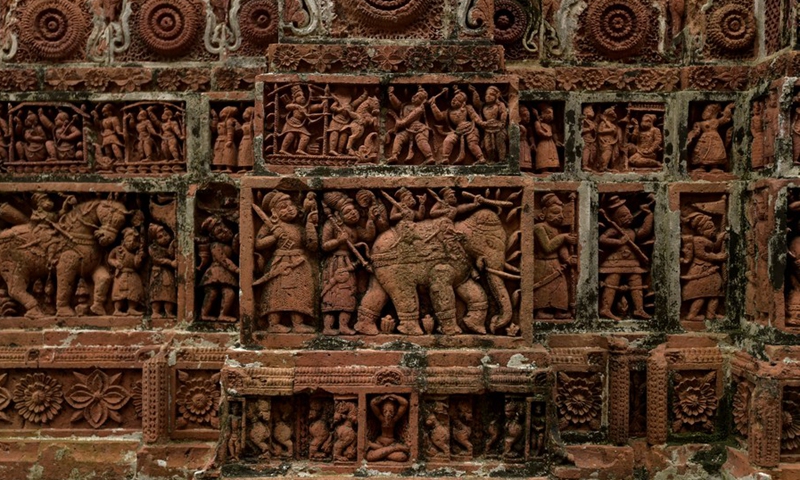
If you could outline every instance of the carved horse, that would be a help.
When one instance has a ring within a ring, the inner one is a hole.
[[[9,296],[22,305],[28,317],[40,317],[44,315],[36,298],[27,292],[30,284],[37,279],[46,277],[52,264],[56,266],[56,304],[58,316],[74,316],[75,312],[70,303],[74,294],[78,278],[90,277],[94,285],[93,300],[90,311],[96,315],[106,315],[105,304],[113,277],[103,262],[105,255],[104,248],[111,246],[126,223],[126,216],[131,214],[120,201],[97,199],[80,203],[50,226],[46,232],[35,233],[36,224],[32,222],[22,223],[18,220],[26,217],[7,204],[0,205],[0,217],[18,224],[0,233],[0,275],[7,285]],[[41,233],[47,233],[50,238],[42,238]]]

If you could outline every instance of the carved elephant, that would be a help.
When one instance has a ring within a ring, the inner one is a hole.
[[[483,287],[472,277],[475,269],[484,274],[501,312],[492,318],[489,326],[493,332],[511,322],[512,310],[511,300],[502,278],[505,261],[507,235],[497,214],[487,209],[481,209],[460,222],[453,222],[445,218],[425,220],[417,222],[402,221],[392,229],[385,231],[376,238],[371,255],[373,273],[367,290],[360,303],[355,329],[362,334],[374,335],[378,333],[376,323],[384,306],[391,300],[397,312],[399,323],[397,327],[400,332],[409,335],[421,335],[418,290],[427,289],[436,316],[444,334],[451,335],[463,332],[456,319],[456,296],[466,304],[466,312],[461,321],[471,332],[486,334],[486,318],[489,302]]]

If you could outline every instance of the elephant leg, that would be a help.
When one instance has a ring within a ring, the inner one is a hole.
[[[99,266],[94,272],[92,276],[94,285],[93,298],[93,302],[90,311],[96,315],[101,316],[106,315],[106,311],[105,304],[107,300],[109,290],[111,286],[112,278],[107,268],[103,266]]]
[[[27,276],[22,274],[16,266],[4,264],[0,273],[8,288],[8,295],[23,306],[26,311],[25,316],[33,318],[40,317],[44,315],[40,308],[37,300],[27,292],[28,282]]]
[[[442,332],[446,335],[453,335],[462,333],[462,329],[458,326],[456,318],[456,304],[453,280],[454,272],[452,267],[444,265],[438,265],[431,270],[431,282],[429,286],[429,290],[431,301],[438,319],[442,328]]]
[[[495,315],[491,318],[490,325],[490,329],[493,334],[510,323],[513,315],[513,309],[510,296],[502,278],[495,274],[489,273],[487,279],[494,298],[498,302],[501,311],[499,315]]]
[[[481,334],[487,334],[485,323],[488,307],[488,300],[485,292],[478,282],[469,279],[456,288],[456,293],[460,299],[467,303],[467,311],[463,319],[464,323],[470,331]]]
[[[396,282],[390,296],[397,312],[399,321],[397,328],[401,333],[408,335],[421,335],[424,333],[419,322],[419,300],[416,285],[409,282]]]
[[[382,310],[388,300],[388,296],[386,292],[373,275],[369,281],[369,285],[367,291],[361,300],[358,311],[357,321],[353,328],[358,332],[367,335],[377,335],[379,331],[376,324]]]
[[[80,269],[80,256],[76,253],[72,251],[66,251],[59,257],[56,269],[57,290],[56,297],[57,316],[74,316],[75,312],[70,303],[75,291],[76,280]]]

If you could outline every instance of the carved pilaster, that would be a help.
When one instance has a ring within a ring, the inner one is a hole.
[[[144,440],[148,443],[157,443],[167,432],[167,417],[169,409],[169,387],[168,368],[166,355],[163,351],[144,363],[142,382],[142,399],[143,403],[142,416]]]
[[[647,395],[648,399],[647,412],[647,438],[649,444],[656,445],[665,443],[667,439],[668,429],[668,367],[665,355],[666,345],[661,345],[652,351],[647,366]]]

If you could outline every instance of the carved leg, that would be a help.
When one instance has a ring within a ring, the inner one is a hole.
[[[334,329],[333,325],[336,319],[335,315],[332,313],[326,313],[323,317],[323,332],[322,330],[323,335],[338,335],[340,332]]]
[[[605,285],[606,285],[602,292],[599,316],[602,318],[608,318],[616,320],[621,320],[611,311],[616,295],[616,287],[618,287],[621,278],[621,274],[608,274],[604,281]]]
[[[631,275],[629,278],[629,284],[632,288],[631,295],[634,306],[633,316],[642,319],[650,319],[651,317],[644,309],[644,291],[639,287],[643,286],[642,275]]]
[[[388,300],[388,295],[373,275],[370,279],[368,289],[363,297],[359,306],[357,321],[354,328],[357,332],[368,335],[377,335],[379,332],[376,323],[384,306],[385,306]]]
[[[8,292],[9,296],[22,305],[26,310],[25,316],[35,318],[45,316],[41,310],[37,300],[27,292],[28,279],[14,271],[6,271],[4,267],[2,277],[8,288]]]
[[[108,293],[112,282],[112,277],[109,272],[105,267],[101,266],[96,269],[92,276],[94,284],[93,301],[90,311],[96,315],[101,316],[106,314],[105,304],[108,297]]]
[[[349,325],[350,320],[353,315],[349,312],[340,312],[339,317],[339,333],[346,335],[353,335],[356,333]]]
[[[290,154],[289,149],[294,143],[295,135],[292,131],[286,134],[280,148],[279,153],[284,154]]]
[[[78,274],[80,258],[76,252],[68,251],[62,254],[58,260],[56,269],[57,291],[56,298],[57,316],[74,316],[75,312],[69,303],[74,295],[76,279]]]
[[[314,333],[315,331],[314,327],[304,324],[304,315],[300,313],[292,313],[291,315],[292,331],[295,333]]]
[[[490,325],[490,329],[492,333],[496,333],[499,329],[504,327],[511,323],[513,312],[513,308],[509,294],[503,279],[498,275],[490,273],[486,277],[494,298],[499,305],[501,311],[499,315],[495,315],[491,318]],[[500,270],[504,267],[497,265],[495,269]]]
[[[486,294],[481,286],[475,280],[469,279],[456,288],[456,293],[460,299],[467,303],[467,311],[462,321],[470,331],[480,334],[487,334],[485,323],[488,307],[488,303]]]
[[[213,321],[216,319],[211,313],[214,303],[218,296],[218,290],[213,286],[209,285],[204,288],[204,296],[203,303],[201,309],[201,321]]]
[[[221,302],[219,320],[227,322],[235,322],[236,318],[233,314],[233,310],[236,298],[236,293],[233,288],[227,287],[221,287],[222,298]]]
[[[281,324],[281,313],[270,313],[267,318],[268,318],[268,332],[273,333],[289,333],[291,330],[291,328]]]
[[[699,298],[701,299],[695,299],[692,303],[686,320],[695,321],[704,321],[704,316],[700,315],[700,311],[705,303],[705,299]]]
[[[397,328],[402,333],[408,335],[422,335],[423,332],[419,324],[419,300],[416,285],[410,281],[404,281],[400,280],[395,282],[392,286],[392,293],[390,296],[393,302],[398,315],[399,322]],[[431,297],[435,296],[432,293]]]
[[[453,284],[453,278],[455,274],[453,268],[448,265],[438,265],[432,269],[431,276],[431,282],[429,286],[429,292],[432,304],[436,315],[442,326],[442,332],[446,335],[453,335],[463,333],[456,320],[456,307],[455,294]]]

